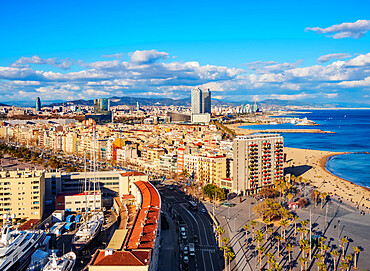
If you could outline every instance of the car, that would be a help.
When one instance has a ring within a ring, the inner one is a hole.
[[[188,255],[189,251],[189,247],[188,246],[184,246],[184,247],[183,251],[184,255]]]
[[[185,240],[186,238],[187,240],[186,232],[181,232],[181,238]]]
[[[237,204],[234,204],[229,202],[225,202],[221,204],[227,207],[233,207]]]
[[[189,257],[185,255],[183,258],[184,263],[188,264],[189,262]]]
[[[189,243],[189,252],[190,256],[195,256],[195,247],[194,243]]]
[[[193,241],[194,243],[198,243],[199,241],[198,240],[198,236],[197,235],[193,235]]]
[[[207,210],[203,208],[199,210],[201,211],[199,212],[206,213],[207,213]]]

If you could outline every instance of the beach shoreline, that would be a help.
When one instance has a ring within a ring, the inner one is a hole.
[[[353,152],[337,152],[284,147],[284,153],[286,153],[286,161],[284,164],[285,172],[289,174],[289,173],[297,177],[300,176],[303,178],[308,179],[315,188],[321,192],[326,192],[332,198],[340,200],[350,206],[369,212],[370,210],[370,189],[354,183],[335,175],[326,169],[326,164],[329,159],[334,156],[352,153]],[[238,127],[244,125],[239,123],[237,124],[230,124],[227,127],[235,131],[239,135],[247,135],[258,132],[256,130],[240,128]]]

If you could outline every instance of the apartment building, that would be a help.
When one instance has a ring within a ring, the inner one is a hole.
[[[258,192],[261,188],[271,186],[273,185],[275,180],[283,177],[283,137],[278,134],[255,134],[257,135],[241,136],[234,139],[233,144],[233,191],[239,194],[253,194]]]
[[[4,214],[14,214],[15,218],[32,219],[41,219],[43,214],[44,207],[45,177],[45,172],[40,170],[36,171],[23,170],[25,171],[0,171],[0,218],[2,218]]]
[[[199,181],[205,185],[208,184],[214,184],[218,186],[220,186],[220,180],[224,178],[226,178],[226,157],[224,156],[220,156],[206,157],[200,156],[198,162],[198,181]]]

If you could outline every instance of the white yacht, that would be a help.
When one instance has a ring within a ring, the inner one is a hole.
[[[94,192],[93,190],[94,196],[93,207],[91,212],[91,216],[88,218],[87,212],[88,208],[87,201],[88,203],[87,194],[91,192],[87,192],[86,165],[86,152],[85,155],[85,199],[85,221],[79,228],[75,234],[72,241],[72,245],[76,251],[84,249],[98,234],[101,230],[104,219],[104,213],[96,208],[96,201],[95,197],[96,193],[96,181],[95,174],[96,170],[95,143],[95,128],[94,126],[93,135],[93,149],[92,153],[93,157],[93,169],[94,175],[93,182]]]
[[[78,251],[83,249],[97,236],[101,229],[104,219],[104,213],[99,211],[97,212],[93,212],[90,218],[80,226],[72,240],[72,244],[75,250]]]
[[[0,249],[0,270],[3,271],[18,270],[22,270],[26,268],[29,263],[30,259],[32,255],[36,250],[44,239],[46,235],[44,231],[40,230],[30,231],[32,230],[18,231],[18,229],[14,229],[10,221],[6,215],[3,216],[7,221],[3,226],[1,230]]]
[[[53,252],[50,257],[48,262],[46,264],[42,270],[45,271],[70,271],[73,269],[76,259],[76,255],[74,252],[70,252],[65,254],[61,257],[58,258],[54,252]]]

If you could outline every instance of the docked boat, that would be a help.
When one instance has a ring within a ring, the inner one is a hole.
[[[104,213],[96,208],[96,200],[95,196],[96,194],[96,182],[95,173],[96,169],[95,148],[95,129],[94,127],[93,144],[93,161],[94,175],[93,184],[94,190],[93,192],[94,198],[92,210],[89,218],[87,213],[88,207],[88,200],[87,196],[90,192],[87,189],[87,179],[85,173],[85,193],[84,191],[85,197],[85,215],[84,213],[85,220],[78,229],[74,236],[72,241],[72,245],[75,251],[79,251],[82,250],[90,244],[94,238],[98,235],[101,230],[104,219]],[[85,163],[84,170],[86,174],[86,153],[85,155]]]
[[[54,252],[53,252],[50,257],[48,262],[46,264],[42,270],[45,271],[70,271],[73,269],[76,259],[76,254],[73,252],[69,252],[58,258]]]
[[[101,229],[104,220],[104,216],[103,212],[94,212],[88,220],[81,225],[75,234],[72,241],[72,244],[75,251],[79,251],[82,250],[91,243],[91,242],[99,233]]]
[[[41,230],[36,230],[32,231],[30,230],[20,231],[17,229],[13,229],[13,226],[7,216],[4,215],[4,218],[7,219],[1,230],[0,249],[0,270],[5,271],[24,270],[29,263],[32,255],[37,249],[46,236],[45,232]]]

